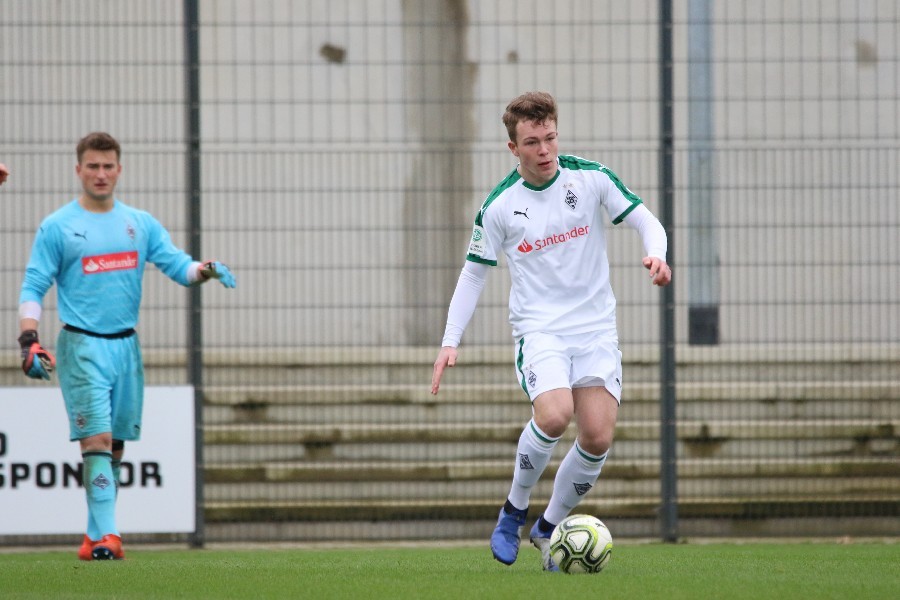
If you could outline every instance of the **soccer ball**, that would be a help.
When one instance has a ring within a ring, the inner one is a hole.
[[[571,574],[589,574],[598,573],[606,567],[610,561],[613,544],[610,532],[602,521],[592,515],[570,515],[557,525],[550,538],[550,554],[553,561],[563,572]]]

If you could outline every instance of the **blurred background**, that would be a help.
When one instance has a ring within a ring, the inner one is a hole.
[[[0,0],[0,158],[12,174],[0,190],[0,337],[9,343],[0,370],[2,386],[46,385],[24,381],[17,363],[17,298],[34,233],[43,217],[80,193],[74,146],[88,131],[107,130],[123,144],[119,199],[153,213],[196,258],[219,258],[235,271],[239,288],[224,294],[208,285],[194,296],[148,267],[140,328],[149,385],[195,384],[201,406],[200,541],[266,541],[487,539],[511,481],[516,440],[531,410],[514,377],[505,265],[493,270],[460,348],[460,366],[446,374],[440,396],[429,395],[431,371],[477,209],[488,193],[515,165],[500,118],[509,99],[529,90],[549,90],[559,102],[560,150],[607,164],[667,225],[675,283],[666,293],[647,284],[638,234],[610,224],[609,250],[626,380],[617,438],[599,483],[578,510],[602,517],[617,537],[900,535],[900,258],[900,70],[900,7],[892,0],[684,0],[666,1],[282,0]],[[54,340],[59,327],[53,291],[45,301],[41,339]],[[542,509],[564,450],[559,448],[531,502]]]

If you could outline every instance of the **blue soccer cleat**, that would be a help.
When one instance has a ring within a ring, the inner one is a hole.
[[[502,563],[509,565],[513,564],[517,557],[520,540],[519,528],[524,527],[528,509],[520,510],[516,509],[511,513],[501,509],[497,524],[490,538],[490,545],[494,558]]]
[[[552,529],[546,533],[540,530],[539,525],[542,515],[535,523],[530,532],[530,541],[541,553],[542,567],[544,571],[553,572],[558,572],[559,568],[553,561],[550,555],[550,540],[552,533]]]

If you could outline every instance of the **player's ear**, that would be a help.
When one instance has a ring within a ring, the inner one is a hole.
[[[508,147],[512,154],[518,158],[520,156],[519,155],[516,142],[510,141],[508,143]]]

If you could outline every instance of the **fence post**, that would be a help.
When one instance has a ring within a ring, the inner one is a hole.
[[[661,534],[664,541],[673,542],[678,540],[677,489],[677,458],[675,373],[674,278],[673,282],[661,289],[660,320],[660,363],[661,409],[660,424]],[[659,168],[660,219],[668,234],[668,263],[673,266],[675,261],[673,220],[674,188],[673,48],[672,35],[673,21],[671,0],[659,0],[659,44],[660,130]]]
[[[188,212],[189,252],[195,259],[201,258],[201,226],[200,127],[199,52],[199,13],[197,0],[184,0],[185,70],[186,140],[186,179]],[[189,291],[188,338],[188,379],[194,390],[195,441],[195,530],[190,539],[191,546],[202,547],[205,541],[204,496],[203,425],[203,366],[202,303],[201,286],[191,286]]]

